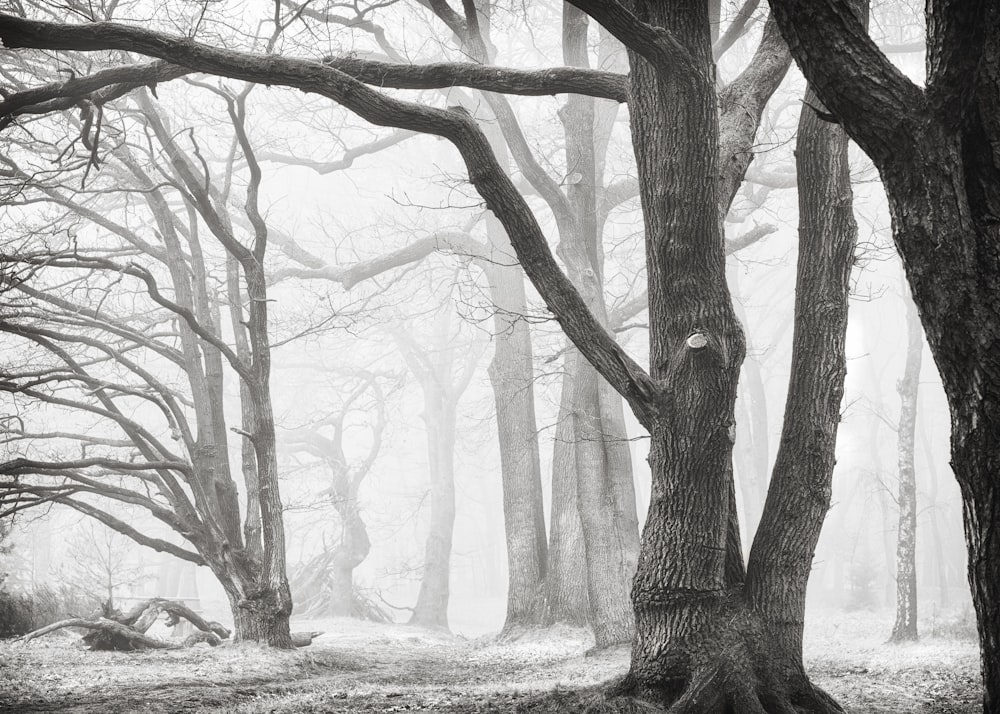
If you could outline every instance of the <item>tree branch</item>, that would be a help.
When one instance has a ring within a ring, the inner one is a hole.
[[[650,429],[662,403],[661,387],[627,354],[589,310],[576,288],[560,269],[531,210],[502,169],[477,123],[464,112],[431,108],[387,97],[333,68],[309,61],[226,50],[144,29],[108,23],[77,26],[33,21],[0,15],[0,36],[7,46],[81,50],[122,49],[168,59],[191,69],[259,83],[287,86],[328,97],[375,124],[419,131],[444,137],[456,146],[465,161],[472,184],[501,221],[529,278],[566,333],[608,382],[628,400],[639,421]]]
[[[906,77],[882,54],[868,34],[861,20],[845,0],[770,0],[773,15],[797,63],[823,103],[840,121],[851,136],[879,167],[896,157],[913,155],[920,116],[926,114],[927,102],[923,91]]]

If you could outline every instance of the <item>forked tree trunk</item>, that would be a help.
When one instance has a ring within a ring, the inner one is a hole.
[[[922,332],[916,310],[910,298],[905,297],[908,338],[904,375],[896,387],[901,399],[900,415],[897,432],[898,474],[899,479],[897,500],[899,511],[899,518],[896,557],[896,617],[890,640],[896,642],[914,641],[918,639],[917,614],[916,538],[917,534],[916,509],[915,436],[918,407],[919,379],[923,346]]]
[[[734,494],[730,467],[736,379],[743,353],[742,337],[728,301],[721,257],[721,238],[705,239],[718,230],[713,181],[698,181],[699,176],[715,176],[714,95],[706,74],[655,74],[643,60],[633,57],[631,114],[648,232],[663,231],[664,239],[654,241],[649,254],[651,323],[669,327],[653,344],[653,375],[669,383],[670,402],[651,434],[652,497],[633,594],[638,628],[629,672],[615,692],[638,696],[678,712],[831,712],[840,708],[810,683],[803,668],[801,645],[806,586],[819,533],[829,503],[835,439],[843,386],[848,285],[856,236],[844,133],[804,109],[798,147],[801,225],[793,360],[785,424],[768,496],[747,569],[745,586],[741,589],[742,566],[733,518]],[[708,24],[704,2],[640,3],[643,18],[692,41],[686,48],[696,60],[707,55]],[[686,144],[684,152],[666,149]]]

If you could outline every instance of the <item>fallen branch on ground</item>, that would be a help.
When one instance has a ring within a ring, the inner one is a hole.
[[[123,616],[109,601],[103,605],[101,614],[91,618],[70,618],[40,628],[21,637],[21,641],[28,641],[67,627],[78,627],[92,630],[82,638],[91,650],[175,649],[192,646],[200,642],[205,642],[214,647],[230,636],[230,631],[219,623],[205,620],[182,603],[160,598],[154,598],[138,604]],[[159,639],[145,633],[162,612],[167,614],[167,625],[173,627],[183,618],[187,620],[199,630],[181,642]]]

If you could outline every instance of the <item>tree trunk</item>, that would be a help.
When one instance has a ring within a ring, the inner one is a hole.
[[[598,648],[630,641],[634,631],[627,588],[634,574],[639,545],[633,476],[620,399],[585,359],[570,359],[566,363],[573,366],[571,401],[578,504],[585,551],[590,618]],[[570,217],[561,228],[558,251],[565,261],[569,276],[586,301],[589,308],[604,326],[608,323],[603,291],[603,261],[602,231],[597,210],[598,164],[596,153],[596,100],[580,95],[570,95],[559,113],[564,129],[566,165],[571,178],[565,190]],[[563,55],[567,66],[587,67],[589,63],[587,44],[588,16],[577,8],[563,4]]]
[[[799,242],[792,369],[783,431],[762,520],[751,553],[748,571],[747,593],[754,608],[760,613],[774,645],[774,661],[793,696],[809,701],[818,696],[809,683],[802,664],[802,637],[807,583],[822,523],[830,504],[836,438],[846,371],[845,349],[850,271],[858,232],[853,215],[846,133],[834,124],[823,121],[809,105],[820,106],[811,88],[803,104],[796,154],[800,212]]]
[[[719,217],[718,122],[707,3],[697,0],[667,3],[639,0],[634,11],[644,21],[667,28],[683,46],[685,62],[666,71],[630,50],[630,115],[646,231],[650,321],[651,376],[669,390],[650,431],[651,497],[632,594],[636,624],[629,675],[616,691],[636,695],[686,711],[718,711],[751,684],[732,676],[734,689],[720,687],[719,675],[746,671],[746,663],[736,663],[746,648],[733,646],[731,627],[743,619],[725,616],[732,600],[725,583],[726,547],[730,521],[731,460],[735,392],[745,346],[726,285],[723,246]]]
[[[362,563],[369,554],[371,546],[366,526],[360,515],[356,495],[352,493],[344,507],[338,509],[343,523],[342,540],[336,549],[331,562],[330,583],[332,589],[330,614],[337,616],[350,617],[354,615],[354,597],[353,574],[356,567]]]
[[[547,551],[537,430],[535,417],[531,336],[524,315],[526,308],[523,273],[518,267],[507,265],[516,259],[504,229],[493,216],[487,216],[487,232],[495,261],[486,266],[492,301],[495,305],[494,324],[495,352],[488,371],[494,395],[501,462],[505,530],[509,576],[506,619],[503,630],[507,634],[514,628],[540,624],[544,615],[544,586],[547,570]]]
[[[565,352],[560,402],[553,448],[551,510],[549,542],[550,567],[546,581],[546,624],[562,623],[584,627],[590,623],[590,609],[587,585],[587,569],[582,527],[578,505],[576,455],[576,427],[572,404],[576,367],[573,363],[582,358],[576,348],[570,347]]]
[[[918,640],[917,620],[916,531],[916,486],[914,458],[915,454],[915,431],[918,408],[919,378],[923,346],[922,333],[916,310],[911,299],[905,297],[908,340],[904,373],[897,387],[901,402],[900,415],[897,433],[898,441],[898,471],[899,475],[898,496],[899,520],[896,557],[896,618],[890,639],[891,643]]]
[[[621,531],[626,522],[617,503],[616,487],[608,464],[599,399],[599,376],[590,364],[580,358],[573,380],[573,412],[576,429],[574,446],[579,510],[585,546],[588,593],[596,647],[601,648],[630,641],[634,631],[629,605],[628,585],[634,571],[631,563],[626,559]]]
[[[879,169],[889,202],[894,237],[930,349],[941,376],[951,413],[951,463],[962,493],[969,576],[980,636],[984,685],[984,712],[1000,708],[1000,530],[994,526],[1000,519],[1000,357],[1000,194],[1000,7],[990,2],[964,3],[935,0],[927,4],[927,88],[917,87],[887,62],[861,34],[858,24],[835,3],[771,0],[772,9],[800,67],[842,124]]]
[[[259,593],[251,603],[229,595],[234,621],[235,641],[261,642],[276,647],[287,649],[292,646],[288,615],[279,607],[277,598],[272,594]]]
[[[713,151],[715,116],[711,83],[679,71],[666,76],[652,73],[644,61],[633,57],[631,114],[648,233],[670,238],[653,242],[649,255],[651,324],[668,325],[667,335],[652,343],[653,376],[670,384],[671,404],[651,434],[652,497],[633,594],[637,626],[630,671],[616,691],[640,696],[679,712],[831,712],[840,707],[809,683],[802,664],[801,640],[806,586],[819,533],[828,505],[844,373],[847,298],[856,232],[852,214],[845,135],[837,127],[822,122],[807,109],[801,121],[798,156],[801,192],[801,221],[793,363],[784,429],[769,492],[741,590],[742,563],[732,517],[734,493],[730,467],[736,379],[743,354],[743,340],[725,290],[714,181],[698,181],[698,176],[716,176]],[[706,3],[638,3],[644,20],[670,28],[677,37],[703,38],[685,48],[695,59],[708,53]],[[687,145],[683,153],[666,148]]]
[[[450,559],[455,516],[454,458],[455,438],[454,432],[455,418],[455,404],[441,394],[436,399],[439,403],[426,410],[426,419],[431,481],[430,492],[430,525],[425,547],[423,574],[416,604],[409,623],[432,628],[448,629],[448,607],[450,591]]]

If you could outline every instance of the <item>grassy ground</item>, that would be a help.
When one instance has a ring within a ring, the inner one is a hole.
[[[624,673],[629,652],[624,648],[588,657],[591,638],[577,630],[535,632],[508,643],[485,637],[471,640],[394,625],[377,625],[346,620],[298,623],[295,629],[327,631],[311,647],[293,652],[277,652],[254,646],[234,645],[209,650],[204,644],[188,650],[117,653],[85,651],[76,636],[58,634],[27,643],[0,642],[0,712],[238,712],[246,714],[321,712],[506,712],[526,708],[542,691],[565,691],[565,711],[577,711],[572,693]],[[815,680],[851,712],[881,714],[912,712],[966,714],[979,711],[978,654],[974,641],[929,637],[914,645],[892,646],[883,644],[892,622],[868,613],[864,614],[811,617],[806,644],[808,666]],[[549,707],[561,699],[548,697]]]

